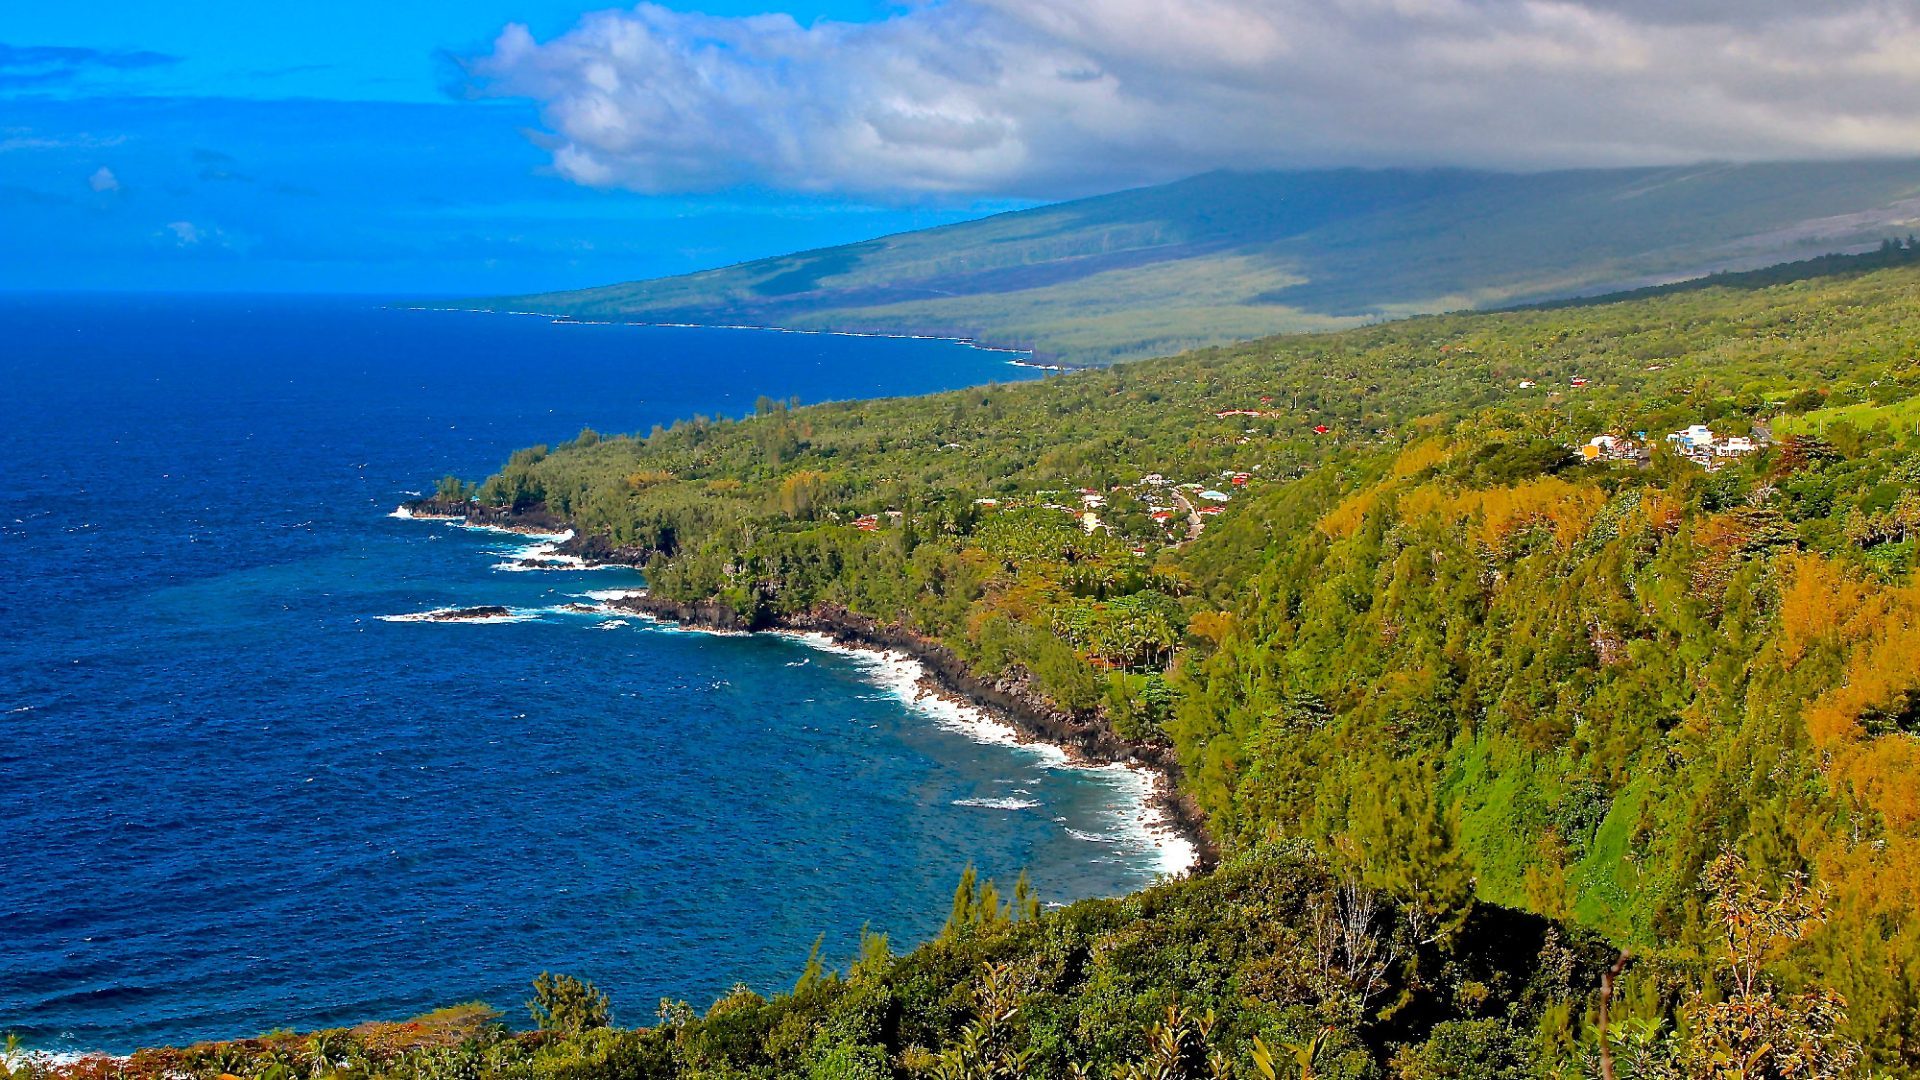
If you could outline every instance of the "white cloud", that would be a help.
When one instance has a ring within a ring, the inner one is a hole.
[[[88,178],[88,184],[92,191],[100,193],[109,192],[116,192],[121,189],[121,185],[114,173],[107,166],[101,166]]]
[[[244,232],[238,233],[229,232],[216,224],[186,220],[178,220],[167,223],[152,235],[161,246],[211,256],[227,257],[247,255],[253,247],[254,239]]]
[[[1062,195],[1218,168],[1417,163],[1520,167],[1920,153],[1920,0],[1225,0],[948,0],[916,6],[881,22],[801,25],[785,15],[727,18],[677,12],[652,4],[586,16],[572,31],[545,43],[510,25],[487,54],[466,63],[476,93],[539,99],[556,170],[580,183],[678,193],[752,184],[792,191]]]

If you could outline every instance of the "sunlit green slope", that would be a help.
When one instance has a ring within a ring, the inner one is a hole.
[[[1701,166],[1508,174],[1451,170],[1224,173],[678,277],[495,301],[495,307],[636,320],[958,335],[1038,349],[1071,362],[1097,363],[1282,332],[1336,328],[1388,316],[1525,302],[1756,266],[1862,245],[1920,227],[1920,160]]]

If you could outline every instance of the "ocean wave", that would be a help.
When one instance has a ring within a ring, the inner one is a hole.
[[[490,552],[502,557],[502,561],[493,564],[491,569],[508,572],[551,571],[575,572],[631,569],[617,564],[593,564],[580,557],[559,552],[558,546],[573,536],[569,532],[543,538],[534,543],[515,548]]]
[[[552,532],[471,522],[458,515],[417,513],[404,503],[385,516],[396,519],[433,522],[459,529],[554,543],[564,542],[574,537],[574,530],[568,529]]]
[[[607,590],[588,590],[574,595],[599,602],[603,604],[621,600],[636,598],[646,596],[647,589],[609,589]]]
[[[951,805],[1013,811],[1038,808],[1041,804],[1031,799],[1004,798],[969,798],[954,800]]]
[[[51,1050],[26,1048],[10,1052],[0,1051],[0,1065],[9,1070],[60,1069],[91,1061],[99,1061],[107,1063],[123,1063],[129,1061],[128,1057],[109,1054],[102,1051]]]
[[[546,532],[530,529],[469,522],[457,518],[435,519],[446,520],[455,527],[466,530],[534,540],[544,543],[561,543],[571,539],[575,535],[573,530],[566,529],[555,532]]]
[[[1156,874],[1178,876],[1190,872],[1198,859],[1198,851],[1192,840],[1179,829],[1165,808],[1155,798],[1158,788],[1157,778],[1150,772],[1120,762],[1100,765],[1076,764],[1071,767],[1111,788],[1134,811],[1121,817],[1119,830],[1102,840],[1090,835],[1080,835],[1068,829],[1076,838],[1153,852],[1156,858]]]

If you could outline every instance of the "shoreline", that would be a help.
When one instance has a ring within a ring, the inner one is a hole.
[[[1182,877],[1211,866],[1212,853],[1203,854],[1203,844],[1183,827],[1171,804],[1173,793],[1163,774],[1140,762],[1092,761],[1064,746],[1041,739],[998,710],[986,708],[941,682],[925,662],[908,651],[866,643],[842,641],[822,630],[775,627],[754,631],[716,630],[677,622],[613,602],[607,607],[686,632],[732,635],[763,634],[787,639],[806,647],[842,656],[860,658],[871,665],[867,680],[928,718],[938,727],[952,731],[978,744],[1020,747],[1048,759],[1047,767],[1090,772],[1121,770],[1139,785],[1137,790],[1121,794],[1132,810],[1124,816],[1124,828],[1156,856],[1158,876]],[[1068,829],[1077,838],[1088,840],[1087,835]],[[1109,842],[1096,837],[1088,842]]]
[[[501,315],[544,318],[557,325],[594,325],[647,327],[677,329],[740,330],[773,333],[893,340],[945,342],[980,351],[1033,357],[1034,349],[988,344],[975,338],[931,333],[926,334],[812,329],[756,324],[721,324],[678,322],[662,322],[627,319],[591,319],[559,313],[488,308],[444,307],[419,305],[400,305],[395,310]],[[1078,369],[1068,367],[1013,361],[1013,366],[1061,371]]]
[[[1139,800],[1142,827],[1170,866],[1176,859],[1183,864],[1175,874],[1205,873],[1218,864],[1218,850],[1205,828],[1205,815],[1178,787],[1179,766],[1171,747],[1126,742],[1099,722],[1063,711],[1041,697],[1024,674],[989,680],[974,673],[946,645],[839,608],[826,607],[761,626],[746,627],[730,609],[656,599],[644,592],[608,602],[608,608],[695,631],[729,634],[768,633],[849,652],[897,656],[917,666],[909,705],[932,699],[972,715],[969,720],[1005,731],[1015,745],[1048,748],[1062,755],[1062,765],[1084,769],[1124,768],[1150,779]]]
[[[1147,780],[1137,802],[1141,814],[1128,825],[1140,827],[1163,858],[1163,872],[1175,875],[1205,873],[1218,864],[1218,849],[1205,826],[1205,813],[1177,786],[1181,768],[1171,746],[1127,742],[1099,720],[1060,709],[1040,694],[1024,672],[989,679],[977,674],[945,644],[839,607],[826,606],[761,625],[749,625],[729,608],[711,603],[695,605],[660,599],[643,589],[597,599],[608,612],[635,616],[690,631],[730,635],[768,633],[843,652],[898,658],[915,666],[911,694],[893,687],[906,704],[926,710],[929,699],[969,714],[963,722],[1004,731],[1014,745],[1048,748],[1061,755],[1063,766],[1089,769],[1124,768]],[[498,511],[458,514],[436,509],[429,499],[399,506],[389,517],[443,523],[462,528],[543,538],[566,554],[567,564],[534,566],[527,569],[582,570],[610,567],[640,569],[645,553],[606,549],[543,512],[518,516]]]

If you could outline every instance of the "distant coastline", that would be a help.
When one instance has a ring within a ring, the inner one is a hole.
[[[888,340],[926,341],[948,343],[979,351],[1027,357],[1026,361],[1010,361],[1012,366],[1049,371],[1083,370],[1088,365],[1072,365],[1038,360],[1034,349],[990,344],[971,337],[934,333],[899,333],[797,328],[773,325],[664,322],[623,319],[588,319],[562,313],[423,305],[391,305],[395,310],[500,315],[540,318],[556,325],[588,325],[645,327],[678,329],[735,330],[785,334]]]

